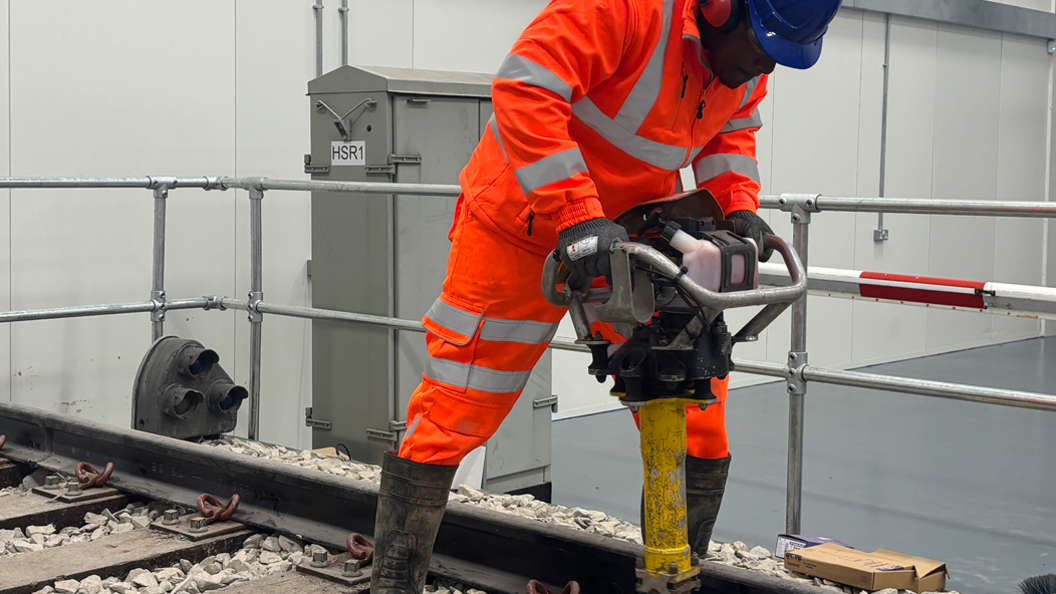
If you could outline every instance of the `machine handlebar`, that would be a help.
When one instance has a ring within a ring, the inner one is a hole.
[[[582,308],[583,303],[598,303],[599,320],[609,322],[632,322],[645,323],[653,315],[652,286],[640,287],[649,272],[656,273],[674,281],[700,307],[710,312],[710,320],[725,309],[766,305],[733,339],[738,342],[751,341],[790,305],[804,295],[807,289],[807,274],[799,256],[787,241],[775,235],[765,235],[763,244],[781,255],[792,280],[792,285],[726,293],[708,290],[684,274],[679,266],[666,255],[648,245],[632,242],[622,242],[614,246],[610,256],[613,273],[613,289],[589,289],[591,279],[569,278],[556,253],[546,260],[542,281],[542,290],[545,298],[552,306],[569,307],[579,340],[590,340],[589,322]],[[604,314],[606,308],[610,315],[608,320]],[[563,282],[564,286],[559,290],[557,286]]]

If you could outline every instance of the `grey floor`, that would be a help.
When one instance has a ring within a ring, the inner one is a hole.
[[[947,562],[951,576],[947,588],[973,593],[1014,592],[1019,581],[1029,576],[1056,572],[1056,413],[816,384],[811,384],[807,402],[804,473],[803,532],[837,539],[863,550],[886,548]],[[731,391],[727,420],[733,460],[728,488],[714,538],[773,548],[776,535],[784,529],[787,405],[783,384],[770,384]],[[553,433],[553,478],[555,503],[601,510],[637,522],[641,479],[637,432],[628,412],[620,411],[556,422]],[[1056,338],[1025,341],[871,367],[871,372],[1056,394]]]

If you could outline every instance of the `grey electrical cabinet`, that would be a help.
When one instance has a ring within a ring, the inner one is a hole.
[[[305,170],[315,181],[341,181],[457,184],[459,172],[467,163],[491,116],[490,75],[374,67],[343,66],[310,82],[311,114],[311,154],[305,157]],[[419,321],[440,293],[445,274],[456,198],[378,194],[374,195],[317,191],[312,194],[312,297],[313,307]],[[421,379],[427,357],[423,334],[345,322],[313,320],[313,404],[305,419],[313,429],[313,447],[346,445],[355,459],[379,463],[384,452],[396,448],[405,430],[407,403]],[[549,353],[537,365],[526,390],[500,430],[486,446],[484,488],[495,492],[525,491],[548,497],[550,479],[551,361]]]

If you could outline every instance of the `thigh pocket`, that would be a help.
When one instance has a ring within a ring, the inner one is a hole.
[[[434,302],[422,321],[425,328],[431,333],[451,344],[460,347],[469,345],[478,334],[484,314],[483,309],[455,299],[447,295],[443,295]]]

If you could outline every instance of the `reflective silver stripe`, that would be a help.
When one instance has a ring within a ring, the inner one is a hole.
[[[751,97],[754,93],[761,77],[757,76],[749,81],[745,85],[745,91],[742,100],[738,109],[743,109],[748,102]]]
[[[674,8],[674,0],[663,0],[662,27],[659,39],[645,68],[629,94],[615,118],[615,122],[627,130],[636,131],[640,128],[659,96],[662,84],[664,60],[668,43]]]
[[[518,320],[505,320],[490,318],[485,318],[484,324],[480,331],[481,340],[515,342],[529,345],[548,344],[556,333],[559,325],[541,322]]]
[[[587,173],[588,171],[579,148],[577,147],[548,156],[530,165],[515,170],[515,174],[525,195],[537,189],[571,177],[577,173]]]
[[[509,162],[509,160],[502,141],[499,132],[496,117],[493,113],[489,120],[488,124],[493,133],[494,137],[500,148],[507,162]]]
[[[725,173],[734,172],[750,178],[760,184],[760,175],[756,159],[745,155],[731,154],[715,154],[704,157],[694,164],[694,170],[698,184],[715,178]]]
[[[426,314],[429,319],[446,329],[464,336],[473,337],[477,332],[478,326],[483,318],[483,325],[480,329],[480,338],[484,340],[516,342],[526,344],[545,344],[550,342],[558,328],[558,324],[526,320],[513,320],[493,318],[486,318],[470,313],[437,299]]]
[[[567,102],[571,102],[572,88],[550,70],[522,56],[510,53],[504,61],[497,74],[498,78],[518,80],[534,86],[549,90],[562,98]]]
[[[432,380],[461,388],[466,388],[493,393],[511,393],[521,391],[527,383],[532,371],[515,372],[499,371],[473,365],[454,362],[434,357],[429,358],[425,375]]]
[[[405,440],[409,439],[414,432],[420,421],[422,417],[418,415],[411,424],[406,431],[403,439]]]
[[[667,145],[641,137],[623,127],[607,116],[587,97],[572,105],[572,111],[575,116],[609,142],[629,155],[656,167],[673,171],[680,169],[686,161],[687,149],[682,147]]]
[[[742,130],[762,127],[762,122],[761,117],[757,111],[754,111],[749,117],[745,118],[732,119],[728,121],[726,125],[721,129],[720,133],[725,133]]]
[[[480,324],[482,316],[467,312],[437,299],[427,312],[426,317],[444,328],[463,336],[470,337],[475,335]]]

